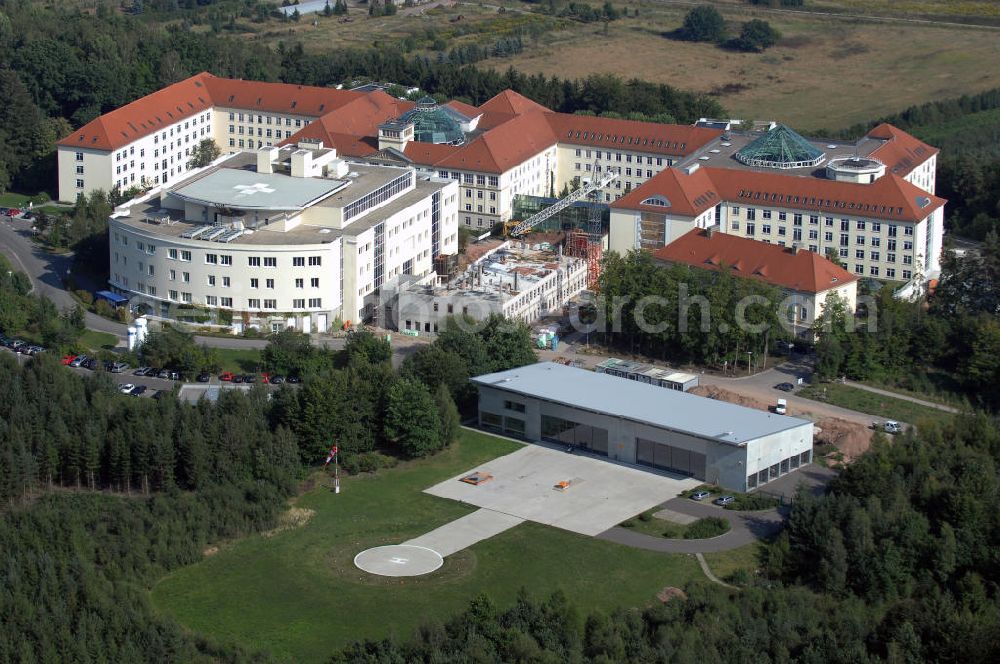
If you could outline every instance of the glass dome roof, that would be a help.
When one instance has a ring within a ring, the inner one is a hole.
[[[793,130],[783,124],[779,124],[735,153],[735,158],[742,163],[751,166],[784,169],[790,169],[815,166],[823,160],[826,154]]]
[[[401,116],[397,122],[414,123],[414,141],[441,144],[459,144],[464,142],[465,134],[461,126],[464,122],[468,122],[468,118],[447,106],[440,106],[431,97],[424,97],[418,101],[415,107]]]

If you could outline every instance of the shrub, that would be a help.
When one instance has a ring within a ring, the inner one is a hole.
[[[363,473],[371,473],[384,468],[391,468],[398,464],[398,459],[381,453],[372,451],[358,454],[352,454],[341,459],[341,467],[345,473],[352,475]]]
[[[725,20],[714,6],[708,5],[700,5],[689,11],[685,17],[683,24],[678,33],[681,38],[689,41],[710,42],[721,42],[725,35]]]
[[[684,539],[703,539],[715,537],[723,534],[729,531],[730,527],[729,522],[725,519],[718,517],[707,517],[691,523],[687,528],[684,535]]]
[[[74,293],[79,300],[86,306],[89,307],[93,304],[94,300],[93,295],[89,291],[80,289],[82,290],[75,290]]]
[[[649,511],[641,513],[638,518],[642,521],[644,522],[648,522],[652,520],[653,516],[652,517],[652,512]]]
[[[735,495],[735,500],[725,507],[732,510],[762,510],[776,508],[780,502],[772,497],[757,493],[752,494],[743,494]]]
[[[729,46],[738,50],[750,52],[762,52],[766,49],[775,45],[780,37],[780,33],[767,22],[759,19],[754,19],[743,24],[740,35],[729,42]]]

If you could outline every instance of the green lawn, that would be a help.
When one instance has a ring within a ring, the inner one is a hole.
[[[26,195],[10,192],[0,194],[0,207],[19,207],[27,204],[31,197]]]
[[[79,345],[94,351],[98,351],[104,349],[114,349],[117,345],[117,338],[113,334],[86,329],[81,335],[78,341]]]
[[[240,373],[253,373],[259,370],[261,362],[261,352],[256,349],[239,349],[217,348],[215,350],[219,357],[222,365],[222,370]]]
[[[622,526],[647,535],[672,539],[683,539],[687,536],[694,539],[701,538],[696,534],[687,535],[689,529],[700,522],[696,521],[689,524],[681,524],[655,517],[652,514],[662,509],[658,507],[650,510],[637,517],[622,523]],[[725,522],[725,530],[712,536],[717,536],[729,531],[729,524]]]
[[[745,571],[751,575],[760,567],[761,555],[765,545],[760,542],[754,542],[738,548],[722,552],[702,554],[713,573],[721,579],[725,579],[738,571]]]
[[[561,589],[584,614],[589,610],[646,605],[663,586],[681,586],[701,574],[693,558],[629,549],[607,542],[528,522],[447,558],[442,569],[425,577],[394,579],[370,576],[354,568],[353,556],[371,546],[402,542],[470,512],[473,507],[421,493],[424,488],[494,457],[517,450],[520,444],[463,429],[460,443],[433,458],[404,464],[373,477],[354,477],[343,480],[342,494],[334,495],[325,485],[302,496],[296,506],[317,512],[308,524],[267,539],[258,535],[221,547],[221,552],[163,578],[151,591],[153,604],[193,631],[269,652],[280,662],[320,662],[354,640],[398,635],[402,639],[427,620],[444,620],[462,610],[474,595],[487,592],[502,607],[510,604],[522,586],[538,597]]]
[[[824,383],[817,385],[810,385],[797,392],[798,396],[828,403],[884,418],[917,425],[921,421],[931,420],[941,422],[951,419],[954,415],[944,411],[924,406],[902,399],[885,396],[839,383]]]

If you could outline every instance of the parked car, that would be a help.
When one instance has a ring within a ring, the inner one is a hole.
[[[774,412],[780,415],[785,415],[787,412],[787,399],[779,398],[775,407]]]
[[[167,369],[163,369],[158,372],[157,377],[161,379],[170,379],[170,377],[171,371]]]
[[[225,382],[231,382],[234,378],[234,373],[226,371],[219,374],[219,380]]]
[[[62,365],[73,366],[78,366],[81,364],[78,362],[74,365],[72,363],[77,360],[77,356],[71,354],[63,357],[61,361]]]
[[[286,379],[286,382],[290,384],[297,384],[301,382],[301,379],[297,376],[293,375],[289,375]]]
[[[713,502],[717,505],[721,506],[725,506],[730,504],[734,502],[735,498],[731,495],[725,495],[721,496],[714,501]]]
[[[138,376],[148,376],[150,369],[149,367],[140,367],[133,372],[133,375]]]
[[[140,396],[147,391],[147,387],[144,385],[137,385],[128,393],[132,396]]]
[[[129,364],[122,362],[113,362],[110,369],[111,373],[123,373],[129,369]]]
[[[261,375],[262,382],[264,383],[268,383],[270,382],[271,374],[264,371]]]
[[[12,348],[16,352],[22,354],[28,354],[29,348],[31,347],[30,344],[22,340],[16,340]]]
[[[257,379],[257,376],[253,374],[245,374],[243,377],[243,382],[246,383],[256,383]]]
[[[90,370],[94,370],[98,367],[98,363],[97,359],[93,358],[89,358],[79,365],[80,366]]]
[[[896,434],[902,433],[902,426],[898,421],[888,420],[883,423],[873,422],[870,428],[876,430],[881,430],[887,433],[895,435]]]
[[[18,208],[9,208],[4,212],[5,216],[12,218],[18,216],[22,213],[22,210]]]
[[[22,215],[22,219],[29,220],[34,219],[35,216],[33,212],[29,211],[25,211]]]
[[[285,378],[281,375],[275,375],[270,377],[269,383],[273,385],[279,385],[285,382]]]
[[[794,389],[794,385],[788,382],[784,382],[774,385],[775,389],[785,392],[792,392]]]
[[[130,383],[126,383],[119,386],[119,391],[123,394],[129,394],[136,386]]]
[[[34,345],[29,347],[28,354],[33,356],[44,352],[46,351],[45,347]]]
[[[233,374],[230,379],[230,381],[234,384],[242,383],[243,381],[243,376],[239,374]]]
[[[701,501],[710,496],[710,492],[705,490],[700,490],[691,494],[691,499],[697,501]]]
[[[210,381],[211,377],[210,373],[202,373],[197,376],[196,381],[202,383],[206,383]]]

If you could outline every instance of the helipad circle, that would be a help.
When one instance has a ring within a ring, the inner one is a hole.
[[[359,569],[377,575],[397,577],[425,575],[432,572],[443,566],[443,557],[437,552],[429,548],[415,545],[402,544],[375,547],[363,551],[355,556],[354,563]]]

